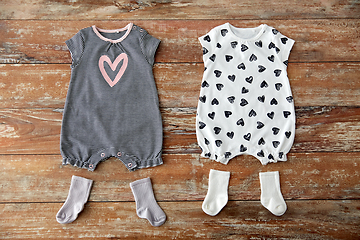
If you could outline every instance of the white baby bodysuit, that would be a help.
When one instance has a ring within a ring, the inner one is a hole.
[[[203,47],[203,60],[205,66],[197,111],[196,130],[198,143],[202,150],[202,156],[227,164],[230,159],[240,154],[249,154],[259,159],[263,165],[271,162],[286,161],[286,155],[289,151],[293,143],[295,134],[295,115],[293,99],[287,73],[288,58],[294,41],[273,28],[264,24],[254,28],[237,28],[227,23],[214,28],[207,34],[198,39]]]

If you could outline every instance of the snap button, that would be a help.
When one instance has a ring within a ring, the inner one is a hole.
[[[136,26],[133,26],[133,29],[136,29]]]
[[[118,152],[117,155],[118,156],[120,157],[122,155],[121,152]]]
[[[131,168],[132,167],[132,163],[128,163],[128,167]]]
[[[91,169],[94,167],[93,164],[90,164],[89,167]]]
[[[101,157],[105,157],[105,153],[101,153]]]
[[[141,32],[143,32],[143,29],[138,30]]]

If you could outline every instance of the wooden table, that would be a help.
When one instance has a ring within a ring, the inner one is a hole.
[[[291,1],[247,0],[212,1],[198,0],[193,1],[149,0],[139,1],[127,0],[105,1],[28,1],[2,0],[0,8],[0,187],[0,239],[233,239],[359,239],[360,231],[360,20],[360,3],[356,0]],[[130,173],[119,160],[112,158],[100,164],[95,172],[68,166],[62,166],[59,145],[62,112],[70,78],[70,55],[64,43],[82,28],[94,25],[109,29],[125,26],[129,22],[134,22],[162,41],[157,53],[154,73],[159,95],[164,128],[163,165]],[[296,41],[289,60],[288,73],[296,107],[296,139],[286,162],[263,166],[253,156],[238,156],[225,165],[200,157],[195,132],[195,116],[203,69],[201,46],[197,39],[212,28],[228,21],[236,27],[253,27],[265,22]],[[137,218],[134,199],[128,183],[146,177],[151,177],[156,198],[168,217],[167,222],[161,227],[152,227],[147,220]],[[75,222],[65,225],[57,223],[55,215],[66,199],[72,174],[95,180],[89,201]],[[200,209],[208,187],[209,169],[230,171],[229,202],[215,218],[207,215]],[[289,208],[282,217],[275,217],[261,205],[258,172],[280,171],[281,191]]]

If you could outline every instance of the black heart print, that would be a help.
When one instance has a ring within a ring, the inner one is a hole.
[[[217,147],[220,147],[222,143],[222,141],[220,140],[216,140],[215,143]]]
[[[272,29],[273,34],[276,35],[277,35],[279,31],[274,28],[275,29]]]
[[[274,160],[274,158],[272,154],[269,154],[268,157],[268,159]]]
[[[287,67],[288,65],[288,60],[286,60],[283,62]]]
[[[277,55],[280,51],[281,50],[277,47],[275,47],[275,48]]]
[[[283,111],[283,114],[285,118],[288,118],[289,115],[291,115],[291,112],[287,111]]]
[[[246,45],[242,44],[241,47],[241,51],[243,52],[249,49],[248,48]]]
[[[251,84],[253,80],[253,76],[248,76],[250,77],[245,78],[245,81]]]
[[[244,122],[243,118],[239,119],[236,123],[238,125],[244,126],[245,123]]]
[[[252,109],[249,113],[249,117],[255,117],[257,115],[255,111]]]
[[[282,71],[280,69],[276,69],[275,71],[274,69],[274,73],[276,77],[279,77]]]
[[[215,112],[211,112],[213,113],[208,113],[208,117],[213,120],[214,120],[215,114]]]
[[[255,45],[261,48],[262,46],[262,41],[260,40],[256,42],[255,41]]]
[[[274,135],[277,135],[279,133],[280,129],[276,127],[273,127],[272,130]]]
[[[206,101],[206,96],[204,95],[205,96],[200,96],[199,98],[200,102],[205,103]]]
[[[274,55],[272,55],[268,57],[268,60],[272,62],[274,62]]]
[[[284,154],[283,152],[279,152],[279,157],[281,160]]]
[[[268,47],[270,49],[275,48],[275,44],[272,42],[271,41]]]
[[[278,92],[283,85],[280,83],[277,83],[276,82],[275,87]]]
[[[206,127],[206,124],[205,123],[200,121],[199,124],[199,128],[202,129]]]
[[[220,84],[216,84],[216,87],[220,92],[221,90],[224,86],[225,85],[218,83]]]
[[[247,133],[247,134],[243,136],[244,139],[248,141],[250,141],[251,137],[251,133]]]
[[[270,103],[270,105],[277,105],[278,103],[276,99],[274,98],[273,98]]]
[[[229,158],[231,156],[231,152],[225,152],[224,156],[226,157],[224,158]]]
[[[287,44],[286,43],[288,40],[288,38],[284,37],[282,39],[281,37],[281,41],[283,44]]]
[[[269,113],[267,113],[267,116],[271,119],[275,118],[274,117],[274,112],[273,111]]]
[[[222,72],[219,70],[214,70],[214,73],[217,78],[219,78],[221,76]]]
[[[268,86],[267,82],[264,80],[260,85],[261,88],[265,88],[263,87],[267,88]]]
[[[256,156],[263,157],[265,156],[263,150],[262,150],[256,154],[258,155]]]
[[[210,42],[211,40],[209,35],[206,35],[204,38],[205,41]]]
[[[246,89],[244,86],[242,89],[242,94],[245,94],[249,92],[249,89]]]
[[[204,46],[203,49],[203,55],[207,54],[209,52]]]
[[[211,103],[211,105],[219,105],[219,101],[215,98],[214,98]]]
[[[248,103],[246,99],[242,98],[240,104],[240,106],[246,106]]]
[[[257,60],[257,56],[254,54],[252,54],[249,59],[250,62],[256,61]]]
[[[235,81],[235,75],[228,75],[228,79],[233,82]]]
[[[205,156],[206,157],[210,158],[211,157],[211,153],[206,153]]]
[[[216,57],[216,55],[214,54],[208,58],[210,59],[210,60],[214,62]]]
[[[265,71],[266,69],[264,66],[260,65],[258,67],[259,69],[258,70],[260,73]]]
[[[238,65],[237,68],[240,69],[245,70],[246,68],[244,63],[242,63]]]
[[[227,62],[228,62],[233,59],[233,56],[229,55],[225,55],[225,58]]]
[[[233,114],[232,113],[231,111],[224,111],[225,117],[228,118],[230,118],[228,117]]]
[[[264,124],[262,122],[258,121],[257,122],[257,129],[260,129],[264,127]]]
[[[286,100],[290,103],[294,102],[293,101],[293,97],[292,96],[288,96],[287,98],[286,96]]]
[[[264,103],[265,99],[265,96],[263,95],[261,96],[259,96],[258,99],[260,102]]]
[[[279,146],[280,142],[278,141],[273,141],[272,143],[275,149],[276,148]]]
[[[204,138],[205,144],[208,145],[211,143],[207,140],[209,139]]]
[[[219,127],[214,127],[214,132],[217,136],[221,131],[221,128]]]
[[[224,38],[228,32],[228,30],[227,29],[223,29],[221,30],[221,34]]]
[[[265,144],[265,140],[262,138],[260,138],[258,142],[258,145],[264,145]]]
[[[231,104],[234,103],[235,99],[235,96],[231,96],[227,98],[228,100]]]
[[[222,47],[220,43],[217,43],[216,47],[219,48],[221,48]]]
[[[243,145],[241,145],[240,148],[240,152],[244,152],[247,151],[247,147],[246,147]]]
[[[204,87],[202,88],[209,87],[209,85],[207,81],[203,81],[202,85],[200,86]]]
[[[233,41],[232,43],[231,41],[231,46],[232,48],[236,48],[236,47],[238,43],[237,41]]]
[[[227,136],[231,139],[233,139],[234,135],[234,132],[227,132]]]
[[[291,131],[289,131],[285,132],[285,134],[286,138],[290,138],[291,134]]]

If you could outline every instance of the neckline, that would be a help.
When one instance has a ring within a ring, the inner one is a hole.
[[[265,30],[266,24],[262,24],[256,27],[250,28],[239,28],[235,27],[229,23],[226,23],[228,29],[231,34],[232,35],[241,41],[246,42],[250,41],[254,41],[258,39],[264,34]],[[242,38],[235,34],[233,30],[235,29],[246,29],[250,30],[251,29],[260,29],[258,33],[254,36],[250,38]]]
[[[131,30],[132,30],[133,23],[130,23],[124,27],[119,29],[111,30],[101,29],[93,25],[92,28],[95,34],[102,40],[113,43],[118,43],[122,41],[129,35]],[[127,30],[125,34],[120,38],[115,40],[104,37],[100,32],[111,33],[113,33],[118,32],[126,30]]]

